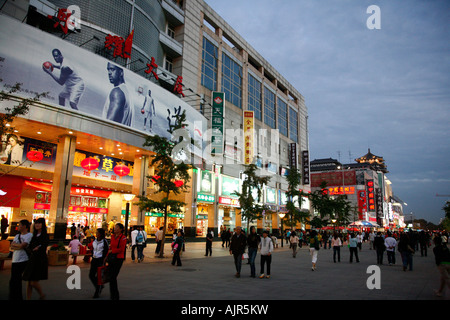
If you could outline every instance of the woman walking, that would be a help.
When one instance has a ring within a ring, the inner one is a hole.
[[[34,226],[33,236],[30,242],[29,247],[31,254],[29,262],[26,267],[23,276],[23,280],[28,281],[27,290],[27,300],[31,300],[33,288],[37,291],[41,300],[45,299],[45,294],[43,293],[39,280],[48,280],[48,266],[47,247],[49,243],[49,238],[47,232],[46,224],[44,218],[40,218],[35,221]]]
[[[254,278],[256,277],[255,263],[255,259],[257,254],[258,248],[260,241],[260,237],[256,232],[255,226],[251,226],[250,229],[250,233],[247,238],[248,251],[249,261],[251,272],[251,277]]]
[[[338,262],[340,262],[340,247],[342,246],[342,242],[337,233],[334,233],[334,234],[331,240],[331,245],[333,249],[333,259],[335,264],[336,262],[336,256],[337,254]]]
[[[316,230],[312,230],[310,236],[310,241],[309,239],[310,245],[310,254],[312,258],[312,271],[316,271],[316,267],[318,252],[320,249],[319,238],[318,240],[317,232]]]
[[[98,285],[98,281],[97,277],[98,273],[98,268],[104,265],[106,256],[107,256],[109,248],[108,249],[108,244],[105,238],[105,231],[102,227],[96,230],[96,238],[92,244],[92,258],[90,270],[89,274],[89,278],[94,285],[95,291],[93,298],[98,298],[103,288],[103,285]]]
[[[296,256],[298,243],[299,243],[299,238],[296,233],[297,232],[293,231],[290,236],[290,242],[293,253],[293,258],[297,257]]]

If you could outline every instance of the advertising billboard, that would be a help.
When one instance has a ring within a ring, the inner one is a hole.
[[[206,131],[207,127],[206,119],[198,111],[175,95],[156,84],[134,73],[122,66],[52,35],[0,14],[0,78],[4,81],[0,82],[1,90],[8,91],[8,87],[22,82],[20,96],[34,97],[34,93],[48,92],[48,97],[40,98],[42,102],[98,118],[112,123],[117,126],[125,126],[152,135],[157,135],[170,138],[168,130],[175,125],[175,116],[185,111],[190,136],[197,140],[198,145],[203,145],[199,134],[194,134],[194,130]]]

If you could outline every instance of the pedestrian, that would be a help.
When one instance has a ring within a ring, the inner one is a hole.
[[[261,274],[259,278],[261,279],[265,277],[270,279],[271,269],[272,253],[274,249],[273,241],[272,240],[269,236],[269,232],[266,230],[263,231],[263,236],[261,239],[259,246],[261,254],[261,267],[260,272]],[[266,265],[266,274],[264,274],[264,265]]]
[[[142,262],[144,260],[144,256],[143,251],[146,245],[147,237],[147,235],[144,229],[143,230],[143,226],[138,226],[137,229],[137,233],[135,238],[135,242],[137,250],[137,259],[138,263]]]
[[[372,230],[369,234],[369,238],[370,250],[372,250],[374,248],[373,245],[375,237],[375,235],[373,231]]]
[[[402,233],[400,236],[400,240],[398,244],[398,250],[400,253],[402,258],[403,266],[403,271],[407,270],[409,265],[409,270],[412,271],[413,269],[413,255],[415,251],[413,248],[414,246],[411,242],[411,240],[408,234],[409,233]]]
[[[136,236],[138,232],[137,227],[138,226],[133,226],[133,229],[130,234],[131,240],[131,259],[134,263],[136,257],[135,253],[136,249]]]
[[[247,238],[248,251],[249,261],[251,272],[251,277],[254,278],[256,277],[255,259],[258,251],[259,244],[261,240],[260,236],[256,233],[256,228],[253,226],[250,227],[250,232]]]
[[[290,242],[293,253],[293,258],[296,258],[297,249],[299,241],[299,237],[297,235],[295,231],[293,231],[290,236]]]
[[[362,237],[361,233],[358,232],[356,237],[357,241],[357,246],[361,252],[362,248],[363,236]]]
[[[182,266],[182,265],[180,257],[180,251],[182,250],[183,244],[183,234],[181,230],[178,230],[176,237],[172,243],[172,248],[173,256],[171,264],[174,265],[175,265],[175,261],[177,264],[177,266]]]
[[[208,252],[211,257],[212,253],[212,247],[213,237],[211,232],[207,232],[206,239],[206,251],[205,256],[208,256]]]
[[[155,240],[157,244],[156,247],[155,254],[159,254],[161,250],[162,240],[164,236],[164,230],[163,232],[164,227],[160,227],[158,231],[155,234]]]
[[[429,239],[427,234],[423,229],[419,234],[419,239],[418,239],[420,247],[421,254],[422,258],[424,255],[426,258],[427,254],[427,248],[429,241]]]
[[[0,221],[1,226],[0,227],[1,231],[1,235],[2,237],[5,233],[6,235],[6,231],[9,225],[8,220],[5,216],[6,215],[2,215],[1,222]]]
[[[226,240],[226,230],[224,226],[223,227],[222,225],[220,234],[222,242],[222,247],[224,247]]]
[[[354,262],[353,261],[353,255],[355,255],[356,261],[356,262],[360,262],[359,260],[357,247],[358,245],[358,240],[355,235],[354,233],[351,233],[349,241],[350,259],[350,263]]]
[[[71,231],[71,237],[73,240],[73,238],[76,234],[76,228],[77,230],[75,223],[72,223],[72,225],[70,229]]]
[[[316,266],[318,254],[318,252],[320,249],[320,243],[317,235],[317,231],[316,230],[312,230],[310,234],[310,238],[309,242],[310,244],[310,254],[312,258],[312,271],[314,271],[316,270]]]
[[[11,276],[9,284],[9,300],[23,300],[22,287],[22,276],[27,264],[29,260],[29,252],[26,250],[30,243],[33,235],[30,231],[30,222],[25,219],[18,222],[18,233],[13,240],[11,244],[11,249],[13,252],[11,268]]]
[[[322,236],[323,246],[325,250],[327,247],[328,239],[328,235],[326,231],[324,232],[323,232]]]
[[[49,243],[49,237],[48,237],[46,224],[44,218],[38,218],[34,223],[33,232],[33,236],[28,247],[31,252],[30,259],[23,273],[23,280],[28,281],[27,288],[27,300],[31,300],[33,288],[37,291],[41,300],[45,299],[45,295],[40,284],[40,280],[48,280],[48,266],[47,247]]]
[[[242,256],[245,251],[246,247],[247,241],[245,234],[242,231],[240,226],[238,226],[234,229],[236,230],[235,234],[231,237],[229,253],[233,255],[236,271],[235,277],[240,277],[241,268],[242,262]]]
[[[107,232],[102,228],[98,228],[96,231],[96,237],[92,244],[92,257],[90,269],[89,274],[89,278],[94,285],[95,291],[93,298],[98,298],[104,286],[102,285],[98,285],[98,268],[105,264],[105,260],[109,250],[108,243],[105,237]]]
[[[303,236],[303,232],[300,230],[298,234],[299,240],[299,248],[302,248],[303,243],[304,239]]]
[[[72,240],[69,242],[68,246],[71,255],[77,255],[79,254],[80,247],[82,246],[81,242],[77,239],[77,236],[74,236]],[[77,257],[73,256],[74,261],[75,259]]]
[[[122,266],[125,259],[125,253],[127,242],[126,236],[123,234],[124,230],[124,226],[120,223],[116,223],[113,230],[113,234],[111,236],[111,241],[107,258],[110,280],[110,294],[111,300],[119,300],[119,295],[117,279]]]
[[[388,231],[387,236],[385,239],[385,244],[388,262],[389,266],[390,266],[396,263],[395,256],[395,249],[397,245],[397,243],[396,239],[392,236],[391,232]]]
[[[438,269],[440,273],[440,285],[439,289],[435,291],[436,296],[442,296],[446,287],[450,289],[450,254],[449,249],[446,244],[442,241],[442,237],[438,237],[440,236],[434,238],[435,247],[433,248],[433,252],[435,256],[435,261]]]
[[[337,233],[334,233],[334,234],[331,241],[331,245],[333,249],[333,259],[335,264],[336,262],[336,255],[338,259],[338,262],[340,262],[340,247],[342,246],[342,242],[340,238]]]
[[[382,265],[383,263],[383,258],[384,252],[386,248],[384,243],[385,241],[383,237],[382,236],[381,232],[377,232],[377,235],[375,236],[373,245],[376,251],[377,259],[377,263],[378,265]]]
[[[230,247],[230,243],[232,235],[230,228],[228,228],[226,232],[226,248],[229,248]]]

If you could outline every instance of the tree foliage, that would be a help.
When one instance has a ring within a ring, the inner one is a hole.
[[[262,192],[264,186],[270,181],[270,177],[266,176],[257,176],[256,171],[257,173],[258,168],[254,163],[249,165],[245,165],[245,172],[244,170],[245,178],[242,184],[242,192],[236,192],[233,194],[238,195],[241,209],[241,214],[247,221],[247,230],[248,230],[250,221],[262,219],[264,212],[269,214],[269,206],[259,203],[263,203]],[[255,198],[254,194],[255,189],[257,193]]]
[[[350,213],[352,210],[350,203],[346,200],[345,196],[339,196],[335,198],[330,197],[326,191],[327,182],[323,181],[320,186],[320,189],[315,191],[311,193],[309,197],[311,201],[313,207],[319,214],[320,219],[322,219],[325,223],[329,223],[332,219],[336,219],[336,225],[347,225],[350,221]]]
[[[171,140],[157,135],[147,137],[144,146],[150,147],[155,154],[152,156],[151,165],[155,168],[153,176],[146,177],[152,180],[157,186],[156,193],[162,193],[163,197],[160,201],[144,196],[139,196],[139,201],[137,204],[141,210],[164,213],[164,235],[166,234],[168,213],[180,213],[186,204],[182,201],[171,199],[170,196],[175,196],[188,190],[188,183],[190,180],[189,170],[193,167],[191,165],[176,159],[177,154],[176,145],[180,143],[182,138],[177,138],[173,135],[175,131],[187,127],[185,123],[186,117],[185,111],[181,114],[176,116],[175,124],[167,131],[172,134]],[[160,258],[164,256],[164,237],[163,237],[160,254]]]
[[[306,222],[309,217],[309,212],[303,211],[300,209],[303,201],[303,198],[306,194],[299,189],[301,179],[301,175],[300,171],[296,168],[290,168],[288,174],[286,178],[288,183],[288,189],[286,193],[287,199],[286,209],[287,211],[283,221],[287,225],[293,227],[298,223],[302,223]],[[298,208],[295,204],[293,200],[298,199]]]

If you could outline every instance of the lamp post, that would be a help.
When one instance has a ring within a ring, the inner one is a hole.
[[[282,237],[284,237],[283,228],[283,218],[285,217],[285,213],[279,213],[279,216],[281,220],[281,247],[283,247],[284,238]]]
[[[135,197],[135,195],[133,194],[124,194],[123,197],[126,202],[126,206],[125,221],[125,227],[124,225],[125,231],[125,236],[127,236],[128,230],[128,225],[130,206],[130,201],[132,201]]]

